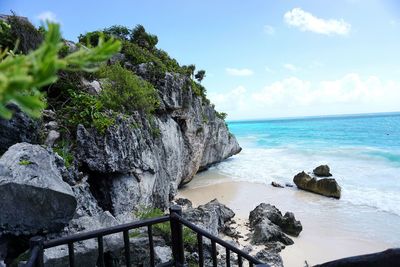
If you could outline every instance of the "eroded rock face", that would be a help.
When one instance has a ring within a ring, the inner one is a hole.
[[[341,196],[341,188],[334,178],[326,178],[318,179],[309,175],[303,171],[303,172],[299,173],[294,177],[293,181],[298,188],[308,191],[312,192],[329,197],[340,198]]]
[[[80,124],[77,129],[77,156],[80,163],[88,168],[90,172],[102,173],[106,177],[130,176],[133,180],[128,183],[133,184],[139,194],[131,193],[125,201],[131,206],[149,203],[159,207],[167,207],[169,202],[176,193],[179,186],[189,182],[197,172],[240,152],[241,149],[234,136],[230,134],[223,120],[217,117],[214,108],[210,105],[202,102],[202,98],[194,96],[191,88],[188,84],[188,78],[178,74],[166,73],[164,78],[157,81],[157,88],[161,102],[160,108],[152,120],[145,115],[137,113],[132,115],[118,118],[115,126],[108,129],[104,135],[100,134],[94,129],[87,129]],[[142,64],[135,68],[136,73],[144,78],[148,77],[146,66]],[[118,194],[110,192],[114,195]]]
[[[55,163],[55,155],[38,145],[33,145],[26,143],[20,143],[10,147],[6,153],[0,158],[0,194],[1,198],[0,205],[0,230],[4,233],[11,233],[15,235],[24,234],[34,234],[41,231],[55,231],[59,230],[71,220],[74,214],[77,204],[75,197],[70,186],[63,181],[60,173]]]
[[[253,229],[252,242],[254,244],[263,244],[278,241],[286,245],[290,245],[294,243],[290,238],[285,235],[285,233],[294,236],[298,236],[302,230],[302,226],[300,222],[295,219],[293,213],[287,212],[283,217],[281,212],[275,206],[264,203],[260,203],[254,210],[250,212],[249,219],[250,225]]]
[[[22,112],[20,110],[16,105],[11,104],[9,107],[15,112],[10,120],[0,119],[0,155],[4,153],[9,147],[17,143],[23,142],[36,143],[38,140],[38,133],[39,123],[30,118],[29,116]]]

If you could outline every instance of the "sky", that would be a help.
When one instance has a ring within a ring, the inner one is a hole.
[[[34,24],[39,25],[42,19],[60,22],[65,39],[76,41],[79,34],[117,24],[132,27],[138,24],[143,24],[147,31],[157,35],[159,40],[158,47],[166,51],[182,64],[195,64],[197,68],[206,70],[206,77],[202,83],[207,88],[208,96],[218,111],[228,112],[228,120],[254,119],[400,111],[400,2],[396,0],[385,0],[289,1],[255,0],[251,1],[233,0],[204,0],[200,1],[168,0],[152,0],[140,1],[124,0],[106,1],[102,0],[68,1],[40,0],[0,0],[0,13],[10,13],[11,9],[19,15],[28,17]]]

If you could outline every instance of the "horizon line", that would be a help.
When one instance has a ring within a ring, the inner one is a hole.
[[[398,111],[379,112],[363,113],[356,113],[334,114],[313,115],[299,116],[277,117],[251,119],[227,120],[227,123],[250,122],[274,121],[284,120],[286,120],[315,119],[331,118],[340,117],[364,117],[376,115],[382,115],[380,116],[391,115],[400,114],[400,110]]]

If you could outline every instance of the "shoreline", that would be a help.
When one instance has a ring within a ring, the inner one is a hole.
[[[177,198],[181,197],[190,199],[194,206],[204,204],[215,198],[232,209],[236,214],[235,218],[241,220],[247,220],[250,211],[263,202],[273,204],[283,213],[290,211],[294,213],[297,220],[300,220],[303,226],[303,230],[298,237],[290,237],[295,241],[294,245],[288,246],[280,253],[285,266],[304,266],[305,261],[311,265],[318,264],[332,260],[346,257],[382,251],[396,245],[394,243],[378,236],[370,236],[374,231],[374,227],[368,227],[369,223],[376,224],[384,223],[387,218],[383,218],[377,214],[369,214],[364,210],[355,214],[352,206],[347,213],[336,206],[343,204],[337,200],[302,191],[295,188],[276,188],[263,184],[235,181],[213,170],[209,170],[196,176],[191,183],[179,190]],[[400,230],[400,226],[394,225],[394,229],[387,229],[391,231]],[[369,222],[369,216],[375,216],[375,221]]]

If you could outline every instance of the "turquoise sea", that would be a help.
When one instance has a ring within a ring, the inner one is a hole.
[[[252,121],[236,121],[228,123],[230,130],[234,133],[243,149],[241,153],[216,166],[217,170],[235,180],[270,184],[272,180],[282,183],[292,183],[293,176],[301,171],[311,172],[313,168],[321,164],[328,164],[334,177],[342,187],[342,197],[340,203],[370,210],[375,210],[393,215],[400,218],[400,113],[382,113],[380,114],[354,115],[319,117],[314,117]]]

